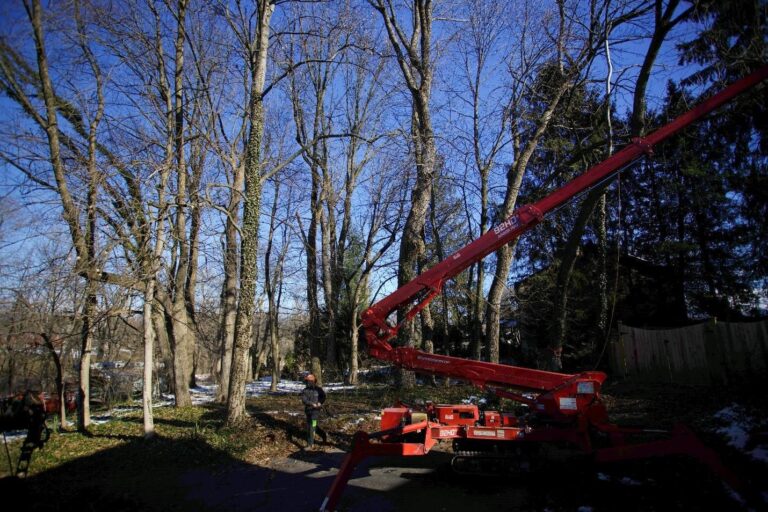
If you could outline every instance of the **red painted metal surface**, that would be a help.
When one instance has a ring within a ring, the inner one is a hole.
[[[386,319],[399,308],[408,308],[404,322],[409,321],[440,293],[445,282],[504,245],[516,239],[542,221],[545,215],[583,192],[608,179],[639,158],[651,152],[653,147],[734,98],[768,78],[768,65],[736,82],[642,139],[635,139],[632,143],[534,204],[520,207],[511,216],[477,239],[409,282],[362,313],[362,322],[369,351],[376,358],[394,363],[405,368],[460,378],[481,386],[485,383],[499,383],[536,390],[550,389],[572,377],[529,369],[503,366],[499,368],[483,363],[431,355],[414,349],[390,346],[389,341],[396,336],[402,324],[390,326]]]
[[[389,341],[394,338],[402,325],[389,326],[387,318],[399,308],[407,308],[404,322],[410,321],[439,294],[445,282],[495,250],[517,238],[543,220],[545,215],[578,195],[608,179],[639,158],[651,152],[654,146],[740,94],[768,78],[768,65],[730,86],[646,137],[634,140],[625,148],[536,203],[519,208],[505,221],[369,308],[361,316],[369,351],[372,356],[404,368],[463,380],[529,406],[532,413],[519,416],[487,410],[481,418],[475,405],[428,405],[415,416],[414,409],[403,405],[385,410],[382,419],[382,431],[374,434],[359,432],[355,435],[352,452],[345,459],[320,511],[334,510],[345,486],[357,464],[368,456],[389,455],[415,456],[427,454],[439,438],[457,441],[504,443],[565,443],[593,456],[597,463],[680,454],[691,456],[707,466],[735,490],[741,489],[739,479],[721,463],[716,453],[705,445],[687,428],[679,426],[669,432],[619,427],[609,422],[606,408],[600,398],[600,388],[606,377],[603,372],[587,372],[571,375],[469,360],[424,352],[411,348],[390,346]],[[664,439],[633,444],[626,442],[629,436],[649,433],[665,435]],[[600,436],[601,447],[593,447],[593,436]],[[415,421],[426,416],[428,421]]]

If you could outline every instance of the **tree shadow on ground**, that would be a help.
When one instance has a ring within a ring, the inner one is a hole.
[[[284,512],[317,510],[351,444],[352,433],[329,427],[329,441],[318,451],[305,451],[304,415],[283,418],[249,407],[250,414],[270,432],[264,443],[283,432],[294,451],[259,465],[247,464],[212,446],[192,430],[175,439],[157,437],[148,441],[139,436],[94,434],[115,441],[115,446],[21,480],[10,478],[0,479],[0,492],[4,504],[17,503],[24,511],[202,511],[235,511]],[[339,510],[348,512],[439,511],[490,509],[509,511],[574,511],[582,507],[593,511],[744,510],[730,497],[720,481],[701,466],[685,458],[668,458],[596,467],[582,461],[561,461],[544,465],[536,472],[499,475],[456,475],[449,466],[452,455],[441,445],[426,457],[392,457],[367,459],[356,469],[340,503]],[[224,418],[220,407],[210,407],[197,421],[172,421],[173,426],[219,428]],[[727,466],[736,469],[743,460],[733,451],[723,459]],[[763,491],[765,479],[754,477],[749,481]]]
[[[123,443],[118,446],[70,461],[55,468],[23,479],[7,478],[0,480],[0,495],[12,498],[26,510],[52,511],[77,510],[107,510],[111,512],[134,510],[195,510],[195,505],[185,501],[178,481],[180,476],[203,460],[217,464],[235,465],[239,463],[224,452],[212,448],[201,440],[191,439],[176,440],[159,437],[144,439],[140,437],[117,436]]]
[[[5,503],[17,502],[24,511],[63,511],[74,510],[120,512],[135,511],[241,511],[280,512],[317,510],[346,454],[341,451],[296,452],[268,465],[251,465],[235,459],[201,440],[191,439],[135,438],[115,447],[70,462],[23,480],[8,478],[0,480],[0,491]],[[582,506],[594,511],[739,510],[717,480],[695,464],[678,460],[659,460],[597,468],[582,462],[558,462],[531,473],[490,476],[457,475],[450,470],[451,453],[436,451],[424,457],[387,457],[366,460],[356,469],[340,503],[339,511],[368,512],[495,509],[509,511],[549,510],[554,511],[577,510]]]

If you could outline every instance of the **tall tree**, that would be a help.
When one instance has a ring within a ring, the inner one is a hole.
[[[585,79],[584,74],[601,50],[608,33],[603,26],[608,23],[614,28],[636,18],[646,8],[643,3],[633,2],[614,4],[610,2],[592,2],[587,12],[562,0],[557,0],[557,12],[541,19],[550,20],[553,26],[544,28],[545,32],[555,34],[544,54],[548,61],[538,69],[536,80],[538,88],[526,89],[525,94],[512,102],[513,113],[518,119],[511,124],[514,156],[514,162],[509,168],[505,196],[499,212],[499,219],[507,218],[514,210],[525,173],[542,137],[549,128],[557,108],[576,86]],[[512,248],[509,244],[496,252],[496,267],[488,298],[486,313],[486,340],[491,353],[498,352],[499,334],[499,314],[501,301],[513,255]],[[559,361],[559,349],[554,347],[552,361]],[[535,25],[529,25],[535,22],[527,18],[527,34]],[[513,81],[525,81],[513,72]]]
[[[98,265],[95,259],[96,201],[99,177],[96,167],[95,135],[103,110],[103,99],[90,125],[88,139],[89,143],[88,174],[89,178],[87,210],[85,226],[81,225],[79,209],[67,183],[67,174],[62,158],[62,152],[58,122],[58,102],[49,70],[42,19],[42,10],[39,0],[32,0],[31,4],[24,3],[33,30],[40,86],[45,106],[46,119],[40,121],[47,134],[51,163],[63,212],[77,256],[75,272],[85,276],[87,292],[83,310],[83,319],[81,353],[79,364],[80,380],[78,418],[78,427],[84,431],[90,424],[90,359],[93,341],[92,334],[97,298],[93,273]],[[82,48],[85,50],[98,81],[100,77],[99,69],[88,50],[83,33],[81,40]],[[101,91],[101,85],[97,81],[97,86]]]
[[[552,339],[550,349],[556,352],[561,351],[566,337],[566,328],[568,293],[568,284],[575,265],[577,250],[587,225],[597,207],[605,202],[605,192],[612,180],[591,190],[579,207],[579,211],[562,253],[555,291],[555,306]],[[653,9],[654,28],[637,78],[633,95],[633,109],[630,122],[631,136],[638,137],[644,133],[646,121],[646,92],[652,70],[662,45],[673,28],[688,18],[692,10],[690,7],[678,13],[679,0],[671,0],[665,5],[661,2],[656,2]],[[606,17],[604,28],[606,41],[617,24],[617,20]],[[602,338],[606,333],[602,330],[594,334]],[[607,327],[604,323],[603,329]]]
[[[466,128],[467,134],[458,140],[465,142],[461,152],[466,152],[472,171],[479,179],[479,201],[476,231],[470,231],[473,239],[483,235],[488,230],[490,219],[489,197],[491,171],[500,164],[499,159],[510,142],[508,126],[510,118],[509,100],[493,82],[493,76],[503,70],[505,57],[498,58],[503,52],[512,53],[512,45],[504,45],[500,42],[506,38],[510,22],[505,15],[507,5],[503,2],[469,2],[469,13],[467,30],[460,33],[457,53],[462,63],[461,74],[465,87],[459,87],[456,93],[462,99],[456,116],[461,119],[464,105],[471,105],[470,121]],[[474,359],[480,359],[484,335],[484,288],[486,279],[485,262],[481,261],[476,264],[468,283],[471,288],[468,292],[472,300],[471,317],[471,352]],[[470,225],[477,212],[469,211],[469,203],[476,204],[470,190],[464,187]],[[489,360],[499,362],[495,346],[489,346]],[[475,182],[476,178],[467,179],[468,184]]]
[[[330,166],[327,136],[331,130],[331,116],[325,111],[328,90],[332,85],[334,71],[338,64],[334,61],[338,55],[336,35],[331,27],[323,26],[305,26],[302,16],[297,16],[297,41],[292,41],[289,57],[289,68],[295,68],[302,62],[307,62],[300,74],[294,71],[291,75],[290,93],[296,130],[296,142],[305,149],[302,156],[308,168],[311,186],[310,195],[310,216],[307,228],[303,235],[307,265],[306,283],[309,315],[310,357],[311,371],[321,385],[324,377],[324,362],[329,366],[335,366],[336,341],[332,324],[334,317],[333,293],[330,272],[330,226],[324,206],[326,195],[330,194]],[[319,283],[322,283],[325,296],[325,323],[320,305]],[[322,331],[323,323],[328,333],[324,345]],[[318,255],[318,234],[320,241],[320,250]],[[314,19],[326,20],[325,15]],[[322,349],[325,344],[326,354]]]
[[[434,70],[434,57],[432,53],[432,28],[433,6],[431,0],[414,0],[410,6],[410,33],[405,32],[402,25],[398,20],[398,14],[391,0],[369,0],[374,9],[380,14],[385,27],[389,42],[394,52],[403,80],[411,99],[411,147],[416,170],[409,211],[403,230],[400,246],[398,268],[398,285],[402,286],[416,277],[419,265],[424,255],[423,234],[430,200],[431,186],[434,178],[436,149],[430,109],[430,102]],[[410,323],[400,330],[400,341],[402,345],[412,347],[416,345],[417,331],[414,323]],[[415,373],[399,369],[397,373],[397,385],[411,388],[415,383]],[[422,309],[422,318],[427,330],[432,331],[432,322],[429,308]],[[398,322],[404,321],[404,311],[398,311]],[[432,340],[423,340],[430,346]]]
[[[239,28],[233,21],[232,25],[246,53],[246,62],[250,75],[247,113],[249,126],[245,150],[243,216],[241,228],[240,275],[239,298],[236,317],[232,364],[227,405],[227,424],[235,424],[245,416],[245,383],[248,376],[248,356],[251,346],[255,295],[256,291],[259,222],[262,187],[263,183],[261,149],[264,127],[264,98],[271,19],[277,2],[263,0],[258,2],[252,15],[256,26],[249,24],[250,15],[239,11]]]
[[[279,343],[280,339],[280,309],[282,297],[285,262],[290,242],[288,224],[292,210],[291,193],[290,189],[281,196],[281,184],[279,180],[274,179],[273,197],[267,237],[267,244],[264,255],[264,287],[267,298],[267,323],[264,344],[268,343],[272,358],[272,376],[270,389],[275,392],[280,379],[281,355]],[[285,202],[284,207],[287,214],[281,222],[278,216],[278,208],[282,198]],[[275,255],[273,250],[278,241],[275,237],[280,236],[280,246]],[[282,229],[278,230],[278,221],[282,225]]]
[[[178,0],[174,14],[176,22],[176,35],[174,43],[174,63],[172,92],[172,108],[171,129],[173,140],[174,171],[176,175],[175,214],[173,218],[173,244],[176,251],[174,255],[175,260],[173,280],[169,283],[172,304],[169,313],[173,331],[174,379],[175,402],[177,406],[188,406],[192,404],[189,389],[192,373],[191,359],[194,348],[194,334],[191,328],[192,323],[187,304],[186,285],[192,268],[190,261],[190,245],[187,231],[188,191],[188,167],[186,153],[186,144],[184,98],[184,68],[187,0]]]

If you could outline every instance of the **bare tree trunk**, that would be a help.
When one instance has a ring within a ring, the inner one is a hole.
[[[40,82],[47,118],[44,127],[46,131],[50,153],[50,159],[53,169],[58,193],[62,204],[64,219],[68,226],[77,257],[75,272],[86,275],[86,293],[83,309],[83,321],[81,355],[79,366],[80,384],[80,404],[78,418],[78,428],[84,431],[90,424],[89,397],[90,365],[90,354],[92,342],[92,324],[96,306],[95,285],[90,275],[95,271],[94,251],[93,242],[95,234],[92,226],[95,221],[95,204],[89,204],[87,233],[83,233],[80,225],[78,208],[68,188],[64,166],[62,162],[58,123],[57,101],[50,76],[44,41],[40,4],[39,0],[32,0],[31,6],[24,3],[33,29]],[[95,201],[95,193],[92,188],[94,184],[91,180],[89,191],[89,200]]]
[[[90,363],[93,344],[93,319],[96,311],[97,299],[95,291],[93,288],[93,283],[89,281],[86,285],[87,292],[84,307],[82,333],[81,356],[79,366],[79,396],[78,419],[78,426],[80,430],[86,430],[91,424],[90,412]]]
[[[227,425],[234,425],[245,417],[245,385],[249,370],[248,359],[252,338],[252,323],[257,273],[258,234],[262,185],[261,166],[261,147],[264,125],[264,108],[262,96],[265,82],[270,24],[270,20],[275,7],[271,2],[259,2],[258,7],[255,39],[249,45],[251,81],[251,88],[249,100],[249,132],[246,149],[244,176],[245,184],[244,212],[241,233],[241,255],[240,290],[236,321],[232,368],[227,406]]]
[[[267,323],[268,341],[265,337],[264,346],[269,342],[273,360],[272,374],[271,391],[277,391],[277,386],[279,379],[279,365],[280,353],[278,341],[278,313],[276,303],[277,281],[281,278],[280,273],[280,262],[274,272],[272,276],[271,265],[272,252],[277,218],[277,212],[280,195],[280,182],[275,179],[274,195],[271,210],[269,228],[267,239],[267,245],[264,257],[264,273],[265,291],[268,303]]]
[[[222,314],[220,330],[222,341],[220,381],[216,401],[222,403],[226,403],[229,387],[234,337],[234,331],[237,303],[238,258],[236,223],[237,223],[240,192],[240,187],[235,187],[231,192],[225,229],[224,266],[224,278],[222,294]]]
[[[238,292],[237,288],[238,278],[238,260],[239,252],[237,242],[237,226],[242,192],[244,185],[244,166],[236,163],[232,165],[233,175],[230,191],[225,228],[224,269],[224,278],[222,294],[222,315],[220,332],[222,333],[221,371],[217,401],[221,403],[226,403],[228,395],[234,342]],[[230,158],[231,161],[236,162],[236,158]]]
[[[188,181],[185,147],[183,80],[184,63],[185,23],[187,0],[178,0],[177,27],[175,46],[174,95],[174,145],[175,167],[177,176],[176,211],[174,230],[175,242],[179,251],[174,275],[171,316],[173,332],[174,372],[175,404],[179,407],[192,405],[189,389],[192,367],[190,361],[194,344],[190,318],[188,313],[185,289],[190,267],[190,248],[187,236],[186,218]]]
[[[142,391],[143,425],[145,437],[153,437],[155,432],[152,405],[155,338],[152,319],[152,307],[156,283],[155,279],[150,278],[147,283],[147,289],[145,293],[143,311],[143,330],[144,352],[143,386]]]
[[[499,217],[503,219],[509,218],[513,213],[522,182],[529,162],[541,138],[545,132],[560,101],[571,85],[568,80],[563,80],[562,84],[556,89],[549,104],[537,121],[536,130],[527,141],[522,151],[518,152],[519,144],[517,135],[515,135],[515,152],[517,159],[507,172],[507,186],[504,200]],[[501,301],[503,293],[507,286],[507,280],[513,257],[515,243],[514,242],[499,249],[496,253],[496,263],[493,281],[488,294],[486,310],[486,343],[490,354],[499,354],[500,327],[499,329]]]
[[[395,9],[390,0],[377,0],[371,3],[381,16],[391,45],[395,52],[404,82],[411,95],[412,117],[412,143],[416,168],[415,182],[411,197],[411,207],[404,226],[399,253],[398,272],[398,287],[416,278],[417,267],[424,252],[423,234],[435,170],[435,144],[429,105],[433,73],[433,63],[431,51],[432,0],[414,0],[412,6],[412,36],[406,41],[403,30],[398,24]],[[399,340],[402,345],[412,347],[416,345],[416,325],[411,321],[400,330]],[[415,376],[413,372],[398,369],[396,373],[396,386],[408,388],[415,386]],[[404,319],[404,313],[401,309],[398,313],[398,323]]]
[[[168,335],[168,331],[166,326],[164,309],[157,297],[159,289],[156,282],[155,291],[155,299],[152,309],[152,318],[154,339],[160,354],[163,369],[161,375],[165,380],[165,385],[171,386],[172,372],[172,352]]]
[[[488,352],[491,356],[499,353],[501,300],[506,287],[507,279],[513,256],[515,242],[501,248],[496,253],[496,261],[494,275],[487,299],[486,304],[485,337]]]
[[[351,345],[350,352],[350,362],[349,371],[345,382],[350,385],[355,385],[358,383],[359,361],[359,329],[357,312],[354,309],[353,312],[350,316],[350,341]]]
[[[60,429],[65,430],[68,426],[67,417],[65,385],[64,385],[61,359],[60,354],[56,352],[52,337],[50,333],[44,332],[40,334],[44,341],[45,345],[52,357],[56,370],[55,382],[56,386],[57,394],[59,401]]]
[[[149,438],[155,436],[152,402],[154,392],[155,342],[158,338],[157,332],[166,332],[163,324],[163,329],[156,329],[158,316],[154,310],[157,285],[157,275],[165,245],[165,218],[166,202],[165,193],[170,171],[170,165],[164,165],[161,171],[161,177],[158,189],[158,203],[155,233],[155,244],[152,252],[147,256],[149,261],[143,262],[147,273],[144,298],[143,315],[144,365],[143,377],[142,400],[144,437]]]
[[[322,346],[319,303],[318,298],[317,259],[316,247],[317,233],[317,219],[316,212],[319,208],[319,201],[316,181],[313,173],[311,197],[311,216],[305,239],[305,245],[307,264],[307,297],[309,317],[310,370],[316,377],[320,386],[323,382],[321,350]]]
[[[270,337],[271,322],[268,318],[264,329],[263,337],[260,334],[260,321],[255,324],[254,333],[255,342],[253,347],[252,354],[255,353],[255,361],[253,364],[253,370],[254,378],[259,379],[262,375],[262,371],[266,365],[266,363],[271,351],[271,343],[269,343]]]
[[[336,333],[336,313],[338,306],[338,301],[335,275],[337,271],[332,245],[335,239],[335,220],[333,214],[334,202],[332,198],[333,193],[331,184],[326,173],[323,183],[323,196],[326,207],[321,210],[321,251],[322,279],[325,301],[327,332],[326,338],[325,367],[327,373],[329,369],[338,370],[338,359]],[[323,151],[323,155],[327,155],[327,151]]]

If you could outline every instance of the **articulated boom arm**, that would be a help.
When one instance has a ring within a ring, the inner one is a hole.
[[[768,78],[768,66],[764,66],[752,74],[734,83],[684,114],[643,138],[637,138],[624,148],[534,204],[523,206],[515,210],[511,216],[477,239],[395,291],[362,313],[362,322],[370,354],[379,359],[392,362],[407,369],[423,371],[467,380],[478,386],[495,385],[510,386],[542,391],[569,384],[576,376],[539,371],[431,354],[405,347],[392,347],[389,341],[396,336],[402,324],[411,320],[440,293],[445,282],[504,245],[516,239],[542,221],[545,215],[583,192],[608,179],[645,154],[650,154],[654,146],[746,91]],[[400,325],[390,326],[386,320],[396,309],[411,306]],[[601,381],[606,377],[599,372],[589,372],[595,375],[580,374],[580,379]]]
[[[505,461],[524,462],[529,448],[552,443],[573,447],[598,462],[622,461],[677,454],[694,457],[716,473],[738,493],[742,485],[738,477],[722,464],[716,452],[706,446],[688,429],[680,425],[669,431],[620,426],[609,422],[605,404],[600,398],[600,389],[607,375],[601,372],[586,372],[570,375],[433,354],[406,347],[394,347],[389,343],[397,334],[403,323],[411,320],[439,294],[445,282],[492,252],[520,236],[543,220],[545,215],[582,192],[596,186],[651,150],[657,144],[738,95],[768,78],[768,66],[733,84],[645,138],[637,139],[620,151],[536,203],[518,208],[508,219],[363,312],[362,323],[371,356],[404,368],[463,380],[528,406],[520,414],[478,409],[476,405],[431,404],[420,410],[401,405],[383,410],[380,432],[371,434],[361,431],[355,435],[352,446],[320,508],[321,512],[335,510],[342,492],[358,463],[370,456],[419,456],[427,454],[438,441],[452,441],[455,456],[451,464],[459,470],[482,471],[485,465],[495,472]],[[399,308],[408,309],[400,325],[390,326],[386,319]],[[631,440],[636,436],[644,437],[639,443]],[[660,439],[648,439],[659,434],[667,436]]]

